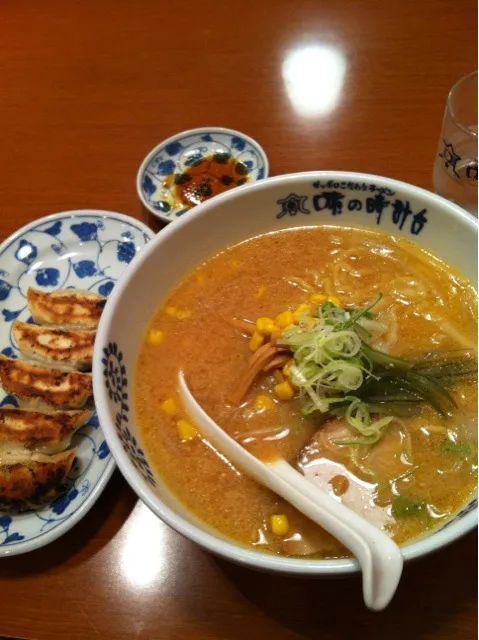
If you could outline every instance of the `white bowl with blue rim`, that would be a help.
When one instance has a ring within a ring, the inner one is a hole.
[[[220,127],[205,127],[181,132],[167,139],[158,145],[146,156],[139,169],[136,182],[138,196],[145,207],[154,215],[165,222],[175,221],[189,211],[192,207],[191,203],[186,203],[179,197],[178,186],[189,170],[207,159],[218,168],[229,160],[235,161],[242,170],[237,180],[231,181],[230,177],[226,175],[228,188],[254,182],[268,177],[269,165],[267,157],[262,147],[252,138],[238,131]],[[215,182],[222,180],[215,170],[213,174],[206,166],[204,176]]]
[[[33,322],[27,306],[26,294],[29,286],[46,291],[68,288],[87,290],[108,297],[125,270],[155,234],[150,229],[135,219],[114,212],[94,210],[79,210],[54,214],[37,220],[21,228],[0,245],[0,353],[16,359],[19,353],[11,334],[14,319]],[[114,461],[100,426],[98,417],[95,412],[89,423],[80,429],[73,437],[72,444],[78,451],[64,492],[44,508],[17,514],[0,513],[0,556],[15,555],[31,551],[51,542],[65,533],[89,511],[105,487],[115,467]],[[15,397],[6,395],[0,387],[0,406],[16,405]]]
[[[245,548],[210,528],[181,505],[149,462],[138,427],[135,404],[131,392],[142,337],[158,305],[178,282],[199,263],[228,246],[266,232],[301,226],[329,224],[361,228],[371,228],[408,239],[429,251],[465,275],[477,288],[477,221],[456,205],[428,191],[391,179],[366,174],[338,172],[307,172],[271,178],[215,197],[157,235],[114,290],[101,321],[95,347],[93,374],[97,408],[107,441],[121,471],[134,490],[155,514],[179,532],[211,552],[240,564],[259,569],[297,575],[322,576],[355,573],[359,568],[356,559],[299,559],[282,557]],[[477,498],[473,497],[450,520],[421,538],[402,547],[404,560],[417,558],[440,548],[472,530],[477,524]],[[110,374],[121,367],[121,379]]]

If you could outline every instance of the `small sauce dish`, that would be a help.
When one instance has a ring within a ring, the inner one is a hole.
[[[265,152],[257,142],[245,134],[234,130],[218,127],[207,127],[185,131],[169,138],[158,145],[146,156],[139,169],[137,176],[137,192],[142,203],[152,214],[165,222],[174,221],[198,204],[230,189],[268,177],[269,165]]]

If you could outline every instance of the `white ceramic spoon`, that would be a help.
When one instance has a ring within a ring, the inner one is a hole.
[[[316,487],[283,459],[268,463],[263,463],[239,444],[211,419],[197,402],[191,393],[181,371],[179,377],[179,389],[185,408],[202,433],[216,445],[221,452],[246,473],[284,499],[309,518],[329,532],[353,553],[361,565],[363,577],[363,595],[366,606],[373,610],[381,610],[387,606],[396,591],[402,572],[403,561],[399,547],[385,534],[356,513]]]

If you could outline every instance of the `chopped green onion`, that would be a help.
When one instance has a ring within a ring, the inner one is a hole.
[[[447,454],[452,454],[464,457],[470,456],[473,452],[473,448],[470,443],[464,442],[455,442],[447,441],[441,445],[441,451]]]
[[[424,501],[418,501],[406,496],[397,496],[392,503],[392,515],[397,518],[420,516],[427,515],[426,504]]]
[[[367,317],[371,318],[371,309],[375,307],[379,303],[382,298],[382,294],[379,294],[375,301],[368,307],[365,309],[361,309],[355,310],[345,322],[341,325],[336,328],[337,331],[341,331],[347,329],[357,323],[358,320],[363,317]]]
[[[345,417],[347,422],[347,426],[360,433],[362,436],[354,440],[343,440],[335,441],[334,444],[341,445],[358,445],[367,444],[372,445],[379,441],[383,434],[383,430],[395,419],[391,416],[382,418],[374,422],[372,422],[368,408],[366,404],[356,398],[350,404],[345,413]]]
[[[284,330],[277,340],[278,344],[287,346],[293,354],[293,362],[290,367],[291,381],[298,388],[303,414],[308,415],[316,412],[325,415],[343,416],[354,435],[352,439],[338,442],[342,445],[374,444],[381,438],[395,415],[406,415],[415,410],[419,402],[427,402],[441,414],[446,415],[457,406],[453,397],[445,387],[459,377],[472,374],[477,366],[475,359],[467,351],[461,359],[445,359],[432,354],[417,362],[395,357],[371,347],[366,341],[371,336],[366,328],[359,323],[361,319],[371,320],[374,316],[370,311],[382,298],[381,294],[367,309],[349,310],[337,307],[330,301],[318,307],[314,319],[305,312],[297,324]],[[382,416],[374,422],[371,418],[371,413]],[[380,328],[386,329],[374,321]]]

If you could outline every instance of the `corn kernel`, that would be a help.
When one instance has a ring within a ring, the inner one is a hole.
[[[164,334],[162,331],[153,329],[148,332],[147,340],[148,344],[155,346],[161,345],[164,340]]]
[[[293,323],[294,320],[292,311],[287,310],[277,315],[274,321],[275,325],[281,330],[284,329]]]
[[[340,299],[336,296],[332,295],[333,296],[328,296],[328,301],[335,305],[337,307],[341,307],[341,303]]]
[[[315,305],[321,305],[327,302],[328,298],[325,294],[314,293],[309,296],[309,302]]]
[[[259,298],[263,295],[266,289],[265,285],[260,285],[254,297],[258,299]]]
[[[168,306],[165,310],[167,314],[168,315],[172,317],[176,317],[177,311],[178,311],[176,307],[172,306]]]
[[[240,264],[237,260],[234,260],[230,261],[231,270],[235,271],[237,270]]]
[[[169,398],[162,402],[160,406],[163,411],[167,414],[171,416],[175,415],[177,410],[176,405],[176,404],[173,398]]]
[[[252,336],[248,344],[250,350],[253,352],[257,351],[263,344],[265,339],[261,334],[256,331],[255,331]]]
[[[197,436],[197,432],[194,426],[185,420],[181,418],[177,423],[177,428],[179,436],[182,441],[189,441]]]
[[[200,284],[204,284],[205,282],[205,276],[202,274],[198,274],[196,278],[197,282]]]
[[[261,317],[256,320],[256,328],[257,332],[264,336],[269,335],[273,333],[278,333],[280,330],[275,324],[273,320],[270,318],[265,317]]]
[[[274,386],[274,390],[277,396],[281,400],[291,400],[294,395],[294,390],[291,384],[286,380]]]
[[[284,536],[288,533],[289,529],[289,522],[287,516],[284,514],[275,514],[270,517],[271,531],[276,535],[280,536]]]
[[[266,395],[258,395],[255,400],[254,406],[257,411],[262,411],[271,410],[274,405],[273,401],[270,396]]]
[[[191,315],[191,311],[187,309],[182,309],[184,310],[178,309],[176,313],[176,318],[182,320],[189,318]]]
[[[299,306],[293,314],[293,318],[297,323],[301,317],[304,313],[310,311],[310,309],[309,305],[305,304],[300,304]]]

